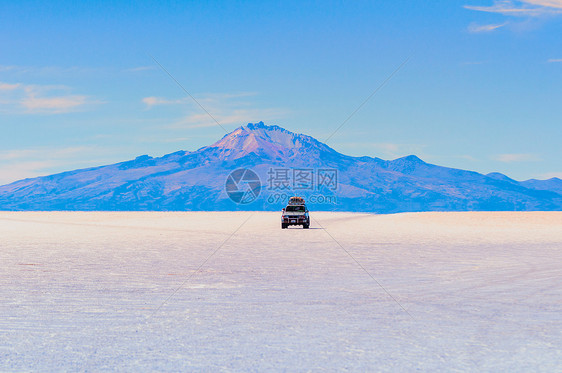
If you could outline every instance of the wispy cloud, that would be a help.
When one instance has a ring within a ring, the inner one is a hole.
[[[97,149],[96,147],[88,146],[76,146],[72,147],[52,148],[43,147],[8,150],[0,151],[0,161],[28,159],[37,156],[48,154],[48,157],[52,159],[58,159],[70,157],[74,157],[76,154]]]
[[[0,82],[0,91],[9,91],[14,90],[20,87],[22,85],[18,83],[14,84],[12,84],[4,83]]]
[[[140,72],[145,71],[156,70],[156,66],[137,66],[139,67],[128,68],[130,69],[126,69],[123,71],[130,72]]]
[[[424,150],[427,146],[422,144],[411,144],[387,142],[361,142],[354,141],[352,142],[342,142],[334,144],[335,145],[342,149],[352,149],[349,153],[372,156],[377,156],[386,159],[393,159],[412,154],[425,157]]]
[[[0,163],[0,185],[8,184],[19,180],[45,175],[48,173],[41,171],[54,166],[55,164],[49,161],[23,161],[18,163],[4,164]]]
[[[400,144],[392,143],[376,143],[372,144],[374,148],[384,151],[384,152],[396,154],[402,146]]]
[[[213,116],[217,121],[223,125],[232,125],[230,124],[241,125],[251,122],[266,121],[271,121],[280,118],[286,114],[286,111],[278,109],[271,109],[250,108],[246,109],[236,109],[232,110],[228,109],[224,109],[224,112],[220,112],[214,111]],[[169,127],[174,128],[196,128],[218,126],[207,114],[198,114],[200,113],[190,115],[174,123]]]
[[[473,23],[468,26],[468,31],[471,33],[482,33],[491,32],[496,30],[506,25],[508,23],[496,24],[490,24],[482,25],[475,23]]]
[[[550,172],[542,174],[538,176],[538,179],[546,179],[557,178],[562,179],[562,171],[560,172]]]
[[[523,2],[535,5],[547,7],[557,8],[562,9],[562,0],[522,0]]]
[[[548,59],[547,62],[550,63],[561,63],[562,61],[562,59]]]
[[[238,125],[261,120],[266,121],[278,119],[287,114],[287,110],[276,108],[259,108],[247,98],[257,95],[255,92],[238,92],[236,93],[210,93],[197,95],[196,99],[221,125],[238,124]],[[168,128],[193,128],[218,126],[214,120],[189,98],[173,99],[152,96],[141,99],[148,109],[162,105],[184,105],[191,113],[171,124]]]
[[[60,113],[66,113],[86,104],[87,97],[85,96],[76,95],[53,97],[38,97],[34,94],[31,94],[21,101],[21,105],[25,107],[29,112],[36,113],[40,112],[53,114]]]
[[[233,99],[248,97],[257,95],[253,92],[240,92],[238,93],[211,93],[199,95],[198,94],[196,98],[198,102],[202,104],[206,104],[214,106],[218,103]],[[152,108],[153,106],[166,105],[192,105],[192,99],[188,97],[177,99],[170,99],[161,97],[151,96],[150,97],[146,97],[141,100],[148,108]],[[239,103],[240,104],[246,105],[248,103]]]
[[[540,157],[538,155],[530,153],[511,153],[507,154],[499,154],[493,157],[493,159],[502,162],[506,163],[521,162],[529,162],[540,161]]]
[[[466,155],[462,155],[458,156],[458,158],[472,162],[475,162],[479,160],[475,157],[474,156],[465,154]]]
[[[490,5],[483,6],[477,5],[464,5],[465,9],[482,12],[497,14],[508,18],[511,21],[498,24],[492,24],[480,25],[474,22],[468,26],[468,32],[473,33],[489,33],[505,26],[513,31],[519,32],[532,30],[538,27],[548,19],[557,16],[562,15],[562,0],[496,0]]]
[[[145,104],[147,109],[149,109],[153,107],[153,106],[166,105],[185,104],[188,102],[187,99],[179,99],[171,100],[164,98],[152,96],[148,97],[142,98],[142,102]]]
[[[85,146],[76,146],[72,147],[53,148],[45,147],[18,149],[0,151],[0,185],[2,185],[22,179],[46,175],[57,171],[57,168],[64,167],[71,167],[76,164],[81,167],[87,164],[96,165],[99,160],[95,160],[92,154],[99,154],[99,150],[97,147]]]
[[[508,16],[523,17],[536,17],[548,15],[562,14],[562,0],[522,0],[518,1],[512,0],[501,0],[499,1],[494,1],[493,5],[487,6],[482,6],[466,5],[463,7],[470,10],[493,13],[497,13]]]
[[[8,83],[0,82],[0,111],[3,112],[21,114],[57,114],[66,113],[78,110],[86,105],[102,103],[89,98],[88,96],[71,94],[71,88],[64,86],[54,86],[36,85],[17,83]]]
[[[12,71],[13,70],[17,68],[17,66],[9,65],[0,65],[0,72]]]
[[[13,160],[18,159],[25,158],[31,156],[36,155],[36,151],[29,149],[18,149],[16,150],[0,151],[0,162],[3,161]]]
[[[46,75],[50,76],[57,75],[77,75],[97,73],[111,71],[111,69],[100,67],[69,66],[33,66],[11,65],[0,65],[0,72],[10,72],[11,74],[24,75]]]

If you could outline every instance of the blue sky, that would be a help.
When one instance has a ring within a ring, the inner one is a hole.
[[[490,0],[417,2],[413,1],[209,1],[127,2],[23,1],[0,5],[0,184],[56,172],[123,161],[144,154],[159,156],[179,150],[194,150],[218,140],[225,133],[152,61],[152,55],[229,131],[248,122],[263,121],[324,140],[408,57],[408,63],[327,142],[331,146],[345,154],[377,156],[388,160],[413,153],[430,163],[484,172],[498,171],[516,179],[562,177],[562,0],[494,1]]]

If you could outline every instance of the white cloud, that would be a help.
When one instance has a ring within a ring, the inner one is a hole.
[[[203,106],[208,105],[213,106],[217,104],[228,100],[257,95],[253,92],[240,92],[238,93],[210,93],[199,95],[195,98],[199,104]],[[154,106],[165,105],[189,105],[194,104],[198,106],[191,97],[186,97],[178,99],[169,99],[161,97],[151,96],[142,99],[142,101],[147,107],[148,110]],[[248,105],[244,102],[238,102],[239,105]]]
[[[398,155],[400,150],[403,146],[404,145],[393,143],[372,143],[371,146],[377,150],[377,152],[381,152],[392,157],[396,157]]]
[[[146,97],[142,99],[142,102],[146,105],[148,110],[154,106],[163,105],[186,104],[187,100],[185,99],[181,99],[171,100],[159,97],[151,96],[150,97]]]
[[[0,72],[9,71],[13,71],[11,70],[17,69],[17,66],[7,65],[0,65]]]
[[[205,93],[200,96],[202,97],[197,99],[200,101],[216,102],[231,99],[241,98],[255,96],[259,94],[256,92],[236,92],[234,93]]]
[[[154,70],[157,68],[154,66],[139,66],[137,67],[131,68],[124,70],[127,72],[137,72]]]
[[[375,156],[385,159],[394,159],[408,155],[415,154],[426,158],[428,155],[423,152],[427,145],[419,144],[410,144],[386,142],[359,142],[356,141],[352,142],[342,142],[333,144],[347,154]]]
[[[500,154],[493,157],[495,160],[506,163],[521,162],[528,162],[539,161],[540,157],[535,154],[529,153],[510,153],[508,154]]]
[[[547,7],[558,8],[562,9],[562,0],[523,0],[523,2],[535,5]]]
[[[473,23],[468,26],[468,31],[472,33],[478,33],[491,32],[506,25],[508,23],[498,24],[492,24],[482,25],[474,23]]]
[[[479,160],[475,157],[470,155],[461,155],[459,156],[458,157],[458,158],[473,162],[475,162]]]
[[[36,95],[32,94],[20,102],[30,112],[47,112],[55,114],[56,113],[64,113],[83,105],[86,103],[86,96],[82,96],[74,95],[62,97],[36,97]]]
[[[44,76],[47,75],[51,77],[54,75],[63,75],[68,76],[69,74],[76,75],[89,74],[103,72],[108,70],[107,68],[93,67],[69,66],[71,67],[57,66],[32,66],[10,65],[0,65],[0,72],[11,72],[12,74],[23,75],[40,75]]]
[[[97,149],[96,147],[86,146],[73,146],[75,147],[53,148],[40,147],[36,148],[17,149],[0,151],[0,161],[14,160],[31,159],[37,156],[44,156],[46,153],[50,159],[59,159],[69,157],[73,157],[77,154],[86,152],[87,151],[93,151]]]
[[[501,15],[510,19],[510,21],[501,23],[491,24],[483,24],[473,23],[468,26],[468,32],[473,33],[489,33],[505,26],[515,32],[522,32],[532,30],[537,28],[547,20],[554,17],[562,15],[562,0],[494,0],[492,5],[464,5],[465,9],[481,12],[491,13]],[[489,3],[492,0],[484,0]]]
[[[54,163],[47,161],[24,161],[22,162],[13,163],[7,164],[0,164],[0,185],[8,184],[22,179],[35,177],[40,176],[48,174],[47,173],[40,171],[54,166]]]
[[[71,112],[90,104],[101,103],[100,101],[96,101],[90,100],[88,96],[70,94],[70,88],[65,86],[49,86],[33,85],[18,83],[6,83],[0,82],[0,111],[4,112],[22,114],[57,114]]]
[[[237,125],[241,125],[253,122],[265,121],[266,122],[280,118],[287,112],[279,109],[271,109],[249,108],[247,109],[240,109],[228,110],[230,109],[215,110],[211,113],[216,120],[218,122],[222,125],[229,125],[233,124]],[[188,116],[175,123],[170,127],[174,128],[194,128],[218,126],[218,125],[207,113],[195,113]]]
[[[546,179],[557,178],[562,179],[562,172],[548,172],[550,173],[545,173],[538,176],[538,179]]]
[[[20,87],[22,85],[18,83],[12,84],[4,83],[0,82],[0,91],[9,91],[14,90]]]
[[[535,17],[547,15],[554,15],[562,13],[562,1],[556,0],[523,0],[519,1],[511,0],[501,0],[499,1],[494,1],[493,5],[489,6],[481,6],[465,5],[464,8],[472,10],[493,13],[497,13],[508,16],[525,17]]]
[[[201,94],[196,96],[197,103],[189,97],[178,99],[170,99],[152,96],[143,98],[142,101],[148,109],[161,105],[184,105],[191,113],[171,124],[168,128],[178,129],[179,128],[193,128],[218,126],[217,121],[221,125],[226,125],[235,124],[240,125],[256,121],[268,121],[278,119],[286,115],[287,111],[282,109],[272,108],[259,108],[246,98],[257,95],[255,92],[239,92],[237,93],[213,93]],[[200,104],[208,113],[201,109]],[[213,118],[209,117],[209,112]]]
[[[0,151],[0,162],[2,161],[19,159],[24,158],[38,154],[37,153],[37,152],[33,150],[29,149],[19,149],[17,150]]]
[[[562,59],[548,59],[547,62],[550,63],[558,63],[562,62]]]
[[[26,178],[31,178],[58,172],[57,169],[62,167],[66,168],[70,168],[74,165],[81,167],[88,163],[96,166],[98,161],[91,155],[100,153],[98,147],[86,146],[75,146],[73,147],[53,148],[45,147],[18,149],[0,151],[0,185],[2,185]]]

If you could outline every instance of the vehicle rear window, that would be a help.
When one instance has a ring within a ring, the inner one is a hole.
[[[303,212],[305,211],[305,207],[303,206],[287,206],[286,209],[286,211],[291,212]]]

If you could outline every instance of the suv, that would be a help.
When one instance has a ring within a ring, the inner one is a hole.
[[[310,221],[309,212],[302,197],[290,197],[288,204],[283,210],[281,221],[281,228],[286,229],[290,225],[302,225],[303,229],[308,229],[310,225]]]

